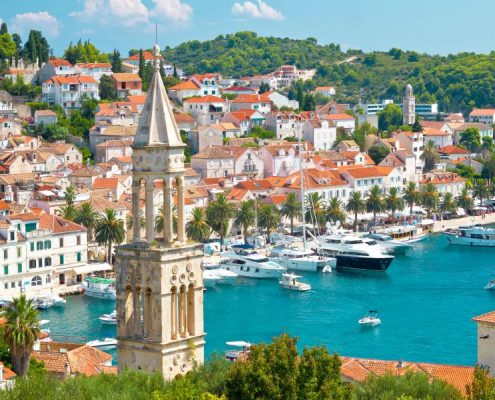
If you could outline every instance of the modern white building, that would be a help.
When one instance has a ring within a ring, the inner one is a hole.
[[[93,77],[96,81],[100,81],[102,76],[111,76],[112,74],[111,63],[100,63],[94,62],[92,63],[77,63],[74,67],[75,73],[79,74]]]
[[[311,142],[313,145],[315,150],[330,150],[333,146],[335,142],[337,134],[337,130],[334,124],[326,120],[322,120],[322,121],[314,119],[315,120],[305,120],[303,127],[303,136],[304,140]]]
[[[469,121],[472,122],[485,124],[489,125],[493,125],[495,122],[495,109],[475,109],[477,108],[473,109],[469,115]]]
[[[60,106],[66,111],[80,108],[84,98],[89,98],[99,100],[99,90],[98,83],[93,77],[80,75],[81,76],[54,76],[42,83],[42,101],[51,104],[55,104]]]

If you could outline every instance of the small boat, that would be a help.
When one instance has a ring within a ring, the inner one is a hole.
[[[495,228],[487,228],[479,226],[462,226],[458,228],[459,229],[444,232],[449,243],[455,245],[475,246],[482,247],[495,247]]]
[[[332,271],[332,267],[328,265],[327,265],[323,267],[322,272],[323,273],[328,274],[326,273],[331,273]]]
[[[206,270],[204,271],[203,272],[203,284],[205,288],[211,288],[215,286],[217,282],[217,281],[221,279],[220,276],[211,270]]]
[[[312,271],[314,272],[328,265],[335,267],[337,262],[336,258],[330,257],[325,257],[316,254],[310,250],[302,250],[282,244],[283,245],[278,245],[272,248],[269,259],[285,267],[290,270],[308,271]]]
[[[302,277],[291,273],[283,273],[281,279],[279,282],[280,286],[285,289],[296,291],[307,291],[311,289],[311,285],[306,283],[300,282],[297,279]]]
[[[248,354],[249,350],[252,345],[251,343],[244,341],[230,341],[225,343],[227,344],[227,345],[232,347],[236,347],[237,349],[233,349],[226,351],[225,356],[226,361],[234,362],[238,360],[240,355],[243,354]]]
[[[381,321],[378,317],[378,312],[375,310],[370,310],[365,316],[358,321],[358,323],[362,326],[368,326],[372,327],[377,326],[381,324]]]
[[[494,289],[495,287],[495,279],[493,279],[488,282],[488,283],[484,288],[484,289],[489,290]]]
[[[108,314],[104,314],[99,317],[99,319],[102,324],[109,325],[116,325],[117,323],[117,319],[116,310],[115,310],[111,312],[113,313]]]
[[[102,349],[104,348],[109,349],[115,348],[117,344],[117,339],[113,338],[105,338],[102,340],[95,340],[87,342],[86,345],[97,348]]]
[[[241,277],[264,279],[279,279],[283,273],[288,269],[270,260],[264,255],[256,253],[248,246],[232,246],[232,251],[223,252],[222,255],[223,259],[220,264],[222,268],[224,268],[237,274]]]
[[[210,271],[212,274],[217,276],[217,279],[215,281],[216,284],[234,284],[238,277],[238,274],[232,271],[220,267],[219,264],[213,263],[203,262],[204,271]]]
[[[66,299],[57,295],[52,294],[48,297],[52,302],[54,307],[64,307],[66,304]]]
[[[51,308],[54,304],[54,303],[50,298],[46,297],[39,297],[35,299],[35,308],[42,310],[45,310]]]
[[[116,300],[115,279],[110,279],[94,277],[87,277],[84,282],[82,286],[85,295],[91,297],[107,300]]]

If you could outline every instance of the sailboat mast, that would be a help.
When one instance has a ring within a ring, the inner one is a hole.
[[[304,173],[303,169],[302,150],[302,143],[301,141],[302,131],[301,131],[298,137],[299,150],[300,172],[300,179],[301,201],[301,210],[302,214],[301,215],[302,226],[303,238],[303,242],[304,250],[306,250],[306,235],[305,214],[305,210],[304,183]]]

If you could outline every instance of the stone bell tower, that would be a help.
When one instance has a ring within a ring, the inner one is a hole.
[[[132,243],[120,246],[116,249],[116,260],[118,365],[120,370],[127,368],[152,372],[159,371],[168,379],[173,379],[176,375],[185,373],[204,361],[203,294],[203,279],[201,265],[203,257],[203,247],[196,243],[188,243],[185,234],[184,197],[184,160],[183,151],[186,146],[182,141],[160,73],[160,48],[156,43],[153,49],[154,59],[154,72],[133,145],[133,170],[132,199],[133,239]],[[163,193],[163,213],[158,213],[154,206],[155,193],[163,187]],[[163,237],[155,236],[155,218],[158,214],[164,217]],[[144,193],[146,235],[142,239],[140,224],[141,213],[140,205]],[[177,226],[174,230],[173,205],[175,200],[177,207]]]
[[[403,125],[413,125],[416,119],[415,102],[415,97],[413,94],[413,90],[412,85],[408,84],[405,89],[403,100]]]

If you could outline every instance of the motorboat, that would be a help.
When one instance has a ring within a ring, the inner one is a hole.
[[[283,273],[281,279],[279,282],[280,286],[285,289],[289,290],[298,291],[308,291],[311,289],[311,285],[306,283],[300,282],[296,279],[303,277],[293,274],[294,273]]]
[[[216,284],[234,284],[238,277],[238,274],[232,271],[220,267],[220,265],[216,263],[203,262],[203,268],[205,272],[210,271],[217,277],[215,281]]]
[[[66,304],[66,299],[65,299],[62,297],[54,294],[50,294],[48,297],[48,299],[52,301],[54,307],[64,307]]]
[[[380,232],[389,236],[393,239],[403,243],[407,243],[411,244],[425,239],[432,232],[434,221],[430,219],[423,219],[422,221],[416,224],[412,224],[389,227],[384,229],[380,230]]]
[[[225,343],[229,346],[237,349],[233,349],[226,351],[225,355],[225,359],[228,361],[233,362],[237,361],[242,354],[246,354],[247,355],[252,344],[248,342],[244,341],[230,341]]]
[[[369,312],[362,318],[357,322],[362,326],[368,326],[372,327],[377,326],[381,324],[381,320],[378,317],[378,312],[375,310],[369,310]]]
[[[363,237],[365,237],[373,240],[384,247],[388,254],[397,255],[405,255],[413,246],[412,244],[397,240],[386,234],[382,233],[369,233]]]
[[[220,280],[220,276],[215,273],[214,271],[210,270],[207,270],[203,271],[203,284],[205,288],[211,288],[215,286],[218,280]]]
[[[495,247],[495,228],[488,228],[480,226],[462,226],[457,229],[449,231],[444,232],[449,243],[455,245],[475,246],[484,247]]]
[[[323,266],[322,273],[323,273],[327,274],[332,272],[332,268],[329,266],[325,266],[324,268]]]
[[[495,279],[493,279],[488,282],[488,284],[483,288],[487,290],[495,289]]]
[[[38,297],[34,299],[34,304],[35,308],[42,310],[45,310],[51,308],[54,304],[54,302],[48,297]]]
[[[325,267],[326,266],[335,267],[337,263],[336,258],[317,255],[311,250],[300,250],[293,247],[289,247],[285,245],[277,245],[271,249],[271,251],[269,259],[280,265],[285,267],[289,270],[304,271],[310,271],[314,272]]]
[[[335,235],[322,236],[318,238],[316,245],[321,254],[331,256],[337,258],[337,269],[352,269],[364,271],[386,271],[394,259],[394,256],[387,254],[385,249],[372,239],[359,237],[352,235],[335,234]]]
[[[228,251],[221,254],[223,258],[220,264],[221,267],[229,271],[235,272],[240,277],[267,279],[278,279],[287,269],[286,267],[282,266],[275,262],[270,260],[265,256],[252,251],[240,249],[235,249],[232,251]]]
[[[86,296],[107,300],[116,300],[115,280],[111,279],[102,278],[96,277],[87,277],[83,283],[82,288]]]
[[[117,323],[117,317],[116,310],[115,310],[111,312],[113,313],[108,314],[104,314],[99,317],[99,319],[102,324],[109,325],[116,325]]]
[[[102,349],[111,349],[116,347],[117,345],[117,339],[113,338],[105,338],[102,340],[93,340],[86,343],[88,346],[97,348]]]

